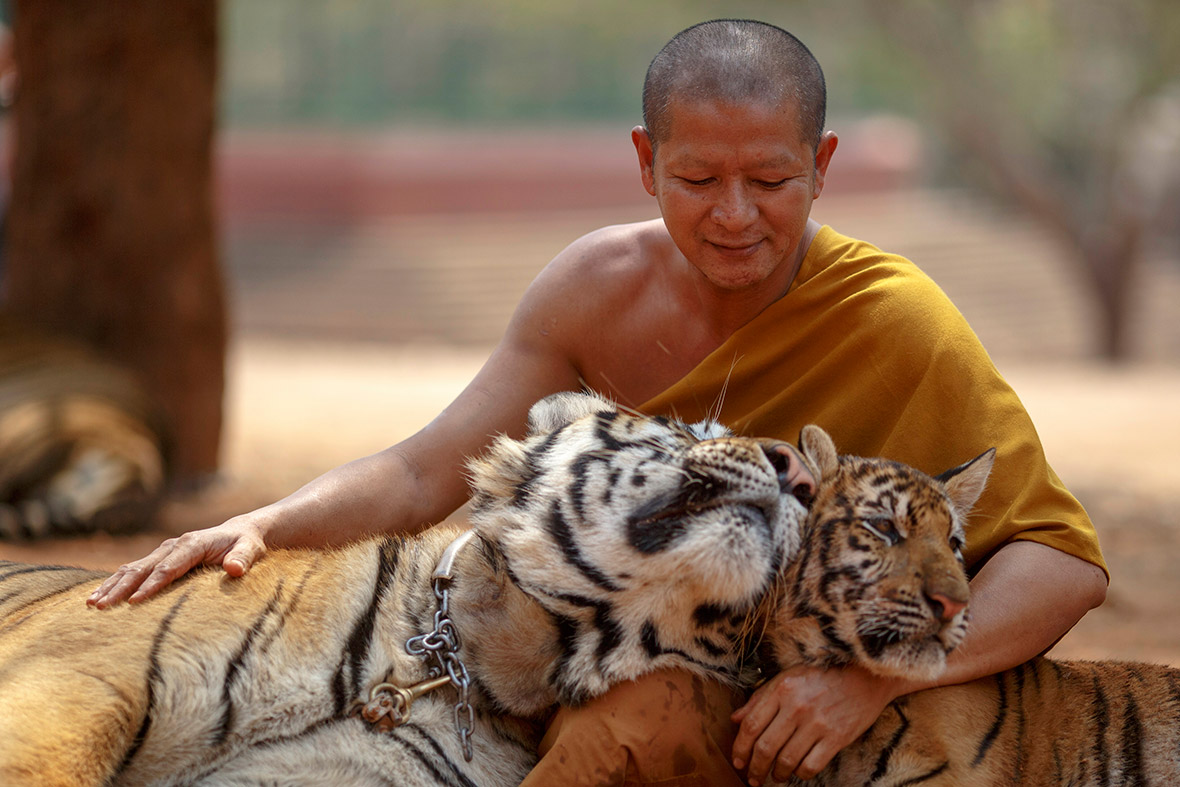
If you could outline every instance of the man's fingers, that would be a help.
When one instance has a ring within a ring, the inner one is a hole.
[[[106,579],[91,595],[87,600],[88,605],[103,609],[114,603],[114,599],[121,599],[131,592],[138,585],[139,579],[128,575],[128,566],[123,566],[115,573]]]
[[[176,538],[168,539],[146,557],[120,567],[88,598],[87,603],[99,609],[104,609],[126,600],[131,603],[138,603],[149,598],[195,566],[215,558],[217,553],[210,554],[211,548],[205,544],[209,538],[187,533]]]
[[[122,601],[138,588],[151,573],[154,567],[172,551],[175,539],[167,539],[155,550],[145,558],[121,566],[96,589],[87,600],[88,604],[102,609]]]
[[[129,603],[136,603],[146,600],[194,567],[216,559],[217,554],[212,545],[207,544],[206,530],[199,533],[186,533],[173,540],[168,550],[163,552],[163,547],[144,560],[150,561],[162,552],[154,562],[150,572],[138,587],[127,599]]]
[[[796,734],[778,753],[776,757],[767,764],[767,770],[777,781],[785,781],[793,775],[797,775],[803,778],[810,778],[803,776],[801,763],[808,761],[815,749],[814,742],[803,739],[800,735]],[[765,775],[760,772],[759,779]]]
[[[191,562],[184,561],[176,563],[170,561],[158,564],[151,572],[126,599],[130,603],[138,603],[146,600],[186,572],[193,566],[200,562],[199,558]]]
[[[222,562],[223,569],[231,576],[238,577],[243,576],[257,560],[265,550],[264,544],[259,540],[242,537],[228,553]]]
[[[122,573],[116,572],[107,577],[100,585],[99,587],[95,589],[87,600],[88,605],[94,605],[101,599],[106,596],[122,577]]]
[[[750,759],[751,752],[755,742],[773,718],[778,708],[765,701],[761,686],[745,704],[731,715],[731,720],[741,725],[732,747],[732,758],[735,769],[742,770]]]
[[[839,751],[838,747],[833,747],[826,739],[818,742],[812,747],[805,757],[794,769],[794,775],[805,780],[813,778],[823,770],[829,764]],[[790,774],[779,776],[779,769],[777,765],[773,772],[776,779],[785,781]]]
[[[763,782],[772,769],[779,770],[778,765],[790,766],[793,773],[793,764],[799,762],[811,746],[810,741],[802,741],[794,722],[782,714],[778,714],[753,745],[746,773],[747,783],[755,787]]]

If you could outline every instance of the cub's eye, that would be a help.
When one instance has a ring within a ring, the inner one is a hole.
[[[964,545],[964,542],[962,538],[956,535],[952,535],[949,540],[949,544],[952,550],[957,557],[962,558],[962,549]]]
[[[890,546],[897,544],[901,538],[891,517],[881,517],[871,517],[862,519],[861,524],[872,533],[883,540]]]

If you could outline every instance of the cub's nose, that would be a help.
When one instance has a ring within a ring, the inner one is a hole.
[[[926,599],[935,618],[944,623],[950,621],[967,606],[966,602],[958,600],[937,592],[926,592]]]
[[[817,486],[815,478],[808,469],[797,449],[787,443],[775,440],[764,440],[759,443],[764,453],[776,471],[779,485],[782,491],[795,497],[806,507],[810,507],[815,495]]]

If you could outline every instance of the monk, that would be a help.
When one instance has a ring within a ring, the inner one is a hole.
[[[741,433],[795,439],[806,422],[823,425],[845,453],[886,456],[935,473],[997,446],[994,479],[973,518],[966,555],[972,574],[972,626],[938,684],[964,682],[1011,667],[1046,650],[1104,597],[1108,579],[1092,524],[1049,467],[1029,418],[954,305],[911,263],[810,219],[839,141],[824,125],[826,95],[822,69],[802,42],[777,27],[753,21],[718,20],[684,30],[662,49],[648,69],[643,96],[644,125],[631,130],[644,188],[656,199],[661,219],[599,230],[577,240],[552,260],[525,293],[502,340],[470,385],[422,431],[380,453],[340,466],[272,505],[166,541],[148,556],[119,568],[89,599],[98,608],[146,599],[197,564],[220,564],[229,575],[243,575],[268,547],[339,544],[377,532],[414,530],[440,520],[464,502],[463,460],[483,450],[496,433],[522,436],[529,405],[548,394],[587,387],[647,412],[694,419],[711,412]],[[929,687],[851,669],[795,669],[776,676],[748,698],[672,671],[620,686],[584,707],[559,711],[542,744],[540,763],[525,785],[624,784],[733,785],[816,774],[901,694]]]

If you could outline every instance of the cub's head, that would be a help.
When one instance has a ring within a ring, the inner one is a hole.
[[[994,449],[961,466],[933,478],[907,466],[884,460],[838,455],[830,437],[818,427],[807,426],[799,442],[816,471],[817,489],[798,560],[789,568],[771,635],[777,661],[784,666],[800,663],[834,664],[855,662],[878,674],[933,678],[945,668],[946,655],[961,642],[967,627],[968,583],[961,557],[964,520],[983,490],[994,460]]]
[[[546,610],[556,629],[559,651],[551,680],[562,702],[575,702],[603,691],[615,683],[661,667],[678,666],[735,678],[741,657],[741,628],[799,545],[799,532],[813,488],[813,476],[798,451],[780,442],[738,438],[712,421],[689,426],[669,419],[622,412],[606,399],[586,394],[560,394],[538,402],[530,413],[530,432],[523,441],[500,437],[487,454],[468,464],[474,493],[472,519],[476,532],[499,553],[514,584]]]

